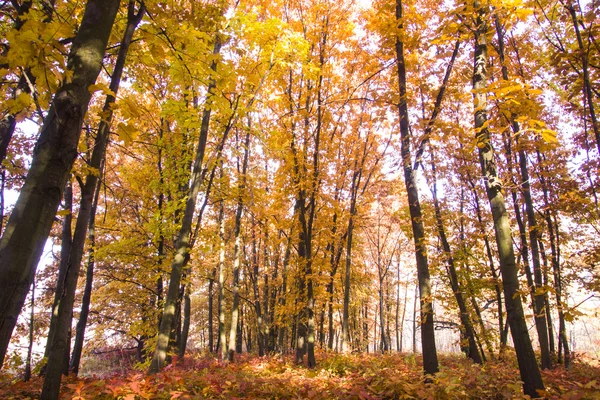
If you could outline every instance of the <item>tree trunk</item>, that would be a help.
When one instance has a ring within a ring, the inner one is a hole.
[[[399,333],[400,329],[399,324],[399,318],[400,296],[400,263],[398,259],[397,270],[396,295],[395,319],[395,327],[396,345],[396,349],[399,353],[401,350],[400,337]]]
[[[385,300],[383,290],[383,286],[384,282],[380,279],[379,288],[379,315],[381,331],[380,334],[380,349],[382,353],[388,352],[388,344],[386,336],[385,325],[385,315],[386,317],[385,308]]]
[[[90,218],[88,229],[88,236],[89,248],[86,275],[86,279],[81,308],[80,317],[76,326],[76,332],[74,345],[69,368],[72,370],[75,375],[78,375],[82,352],[83,344],[85,337],[85,333],[91,302],[91,297],[93,285],[93,277],[95,265],[95,219],[101,184],[97,184],[96,188]],[[99,172],[102,176],[102,167]]]
[[[259,270],[256,237],[255,230],[255,226],[252,227],[252,264],[253,270],[251,275],[252,279],[254,300],[254,305],[257,321],[257,339],[258,353],[259,357],[264,356],[264,347],[263,324],[264,323],[258,285],[259,275]]]
[[[76,157],[81,128],[91,97],[88,89],[95,81],[100,71],[107,43],[120,1],[116,0],[88,0],[80,28],[73,42],[67,65],[73,72],[73,79],[59,88],[55,96],[35,147],[31,166],[0,243],[0,309],[0,363],[3,362],[11,335],[26,297],[65,187],[69,173]]]
[[[527,167],[527,155],[521,146],[518,150],[519,171],[520,172],[522,192],[525,202],[527,219],[529,227],[529,239],[530,243],[534,275],[534,280],[533,285],[529,282],[532,292],[535,323],[539,341],[541,354],[541,365],[542,369],[546,369],[551,368],[551,359],[550,354],[547,323],[544,308],[547,295],[541,291],[543,291],[542,275],[540,261],[540,254],[538,244],[538,227],[536,223],[535,212],[533,204],[528,168]],[[504,46],[504,33],[497,13],[494,17],[495,25],[498,41],[498,50],[501,64],[502,76],[505,81],[509,79],[507,66],[505,61]],[[518,145],[520,128],[515,115],[512,112],[508,117]],[[522,234],[522,240],[524,247],[523,258],[527,258],[526,249],[526,237]],[[511,152],[510,139],[508,142],[507,151]],[[515,201],[515,207],[518,207],[517,202]],[[523,232],[521,221],[521,232]],[[530,270],[528,264],[526,269]],[[516,200],[516,196],[512,197]]]
[[[577,52],[580,56],[582,65],[583,79],[583,88],[584,104],[587,103],[591,122],[595,137],[597,149],[600,153],[600,127],[597,118],[594,106],[594,96],[589,73],[589,51],[586,51],[582,36],[580,31],[579,20],[576,13],[574,2],[570,1],[563,3],[571,18],[576,36],[579,51]]]
[[[405,184],[407,192],[415,250],[420,298],[421,335],[423,356],[423,366],[425,374],[434,374],[438,372],[438,364],[433,321],[434,317],[431,288],[427,255],[427,246],[415,175],[411,164],[412,160],[410,144],[409,116],[407,102],[407,96],[406,73],[404,57],[404,44],[398,35],[395,42],[400,102],[399,103],[399,112],[401,143],[401,152]],[[401,0],[396,0],[396,19],[399,30],[403,28],[403,6]]]
[[[25,371],[23,381],[27,382],[31,379],[31,366],[33,346],[34,334],[34,329],[35,307],[35,283],[36,285],[35,278],[32,283],[30,308],[31,307],[30,313],[29,328],[29,338],[28,349],[26,359]]]
[[[214,286],[216,275],[216,269],[213,269],[211,276],[209,280],[208,297],[208,342],[208,351],[212,353],[215,349],[214,344],[214,327],[213,318],[214,320],[213,312],[214,304],[213,306]]]
[[[166,360],[171,332],[175,322],[175,315],[179,296],[180,286],[183,269],[189,259],[189,249],[190,237],[196,202],[202,180],[202,166],[208,134],[211,112],[209,105],[215,95],[216,83],[213,77],[210,82],[207,91],[207,105],[203,111],[200,131],[189,189],[189,195],[187,199],[185,209],[177,239],[175,254],[171,267],[171,271],[168,289],[164,304],[163,313],[159,329],[158,338],[152,362],[148,373],[157,373],[163,366]],[[218,55],[221,47],[220,39],[216,38],[214,46],[213,55]],[[215,72],[218,64],[214,60],[210,68]]]
[[[539,397],[538,390],[544,390],[544,386],[531,343],[520,297],[518,277],[509,221],[502,191],[502,182],[498,177],[493,150],[487,125],[487,36],[488,26],[484,21],[486,17],[485,12],[480,4],[476,3],[477,18],[476,22],[473,83],[476,137],[482,174],[484,178],[487,194],[493,218],[503,283],[504,294],[510,328],[514,343],[525,394],[535,397]]]
[[[455,262],[449,242],[447,238],[437,194],[437,179],[436,164],[432,156],[433,191],[432,190],[435,213],[438,235],[440,239],[445,256],[448,275],[453,293],[459,309],[459,315],[461,323],[462,332],[468,341],[468,347],[467,354],[475,363],[482,364],[483,360],[478,348],[475,333],[469,312],[467,308],[461,285],[460,285],[456,269]]]
[[[418,282],[415,288],[415,290],[413,304],[413,310],[412,339],[412,353],[416,355],[416,341],[417,319],[417,311],[418,289]]]
[[[72,231],[73,194],[72,185],[70,179],[64,192],[64,211],[66,214],[63,220],[61,236],[61,247],[59,267],[50,319],[50,323],[44,355],[44,359],[48,360],[55,338],[58,327],[58,309],[65,289],[66,277],[69,267],[69,259],[73,242]],[[68,364],[61,370],[65,376],[68,375]],[[45,375],[47,366],[45,364],[39,374]],[[69,351],[68,347],[64,349],[68,357]]]
[[[563,293],[562,278],[559,255],[560,255],[560,250],[558,241],[559,235],[558,227],[551,215],[550,198],[550,187],[543,174],[539,174],[543,193],[544,203],[544,217],[549,233],[551,256],[551,260],[555,289],[555,293],[558,311],[559,321],[559,343],[558,362],[562,362],[561,350],[564,350],[564,362],[565,368],[569,368],[571,359],[568,340],[567,338],[565,317],[564,313],[565,309],[565,305],[563,302]],[[538,164],[542,165],[542,156],[538,150],[537,154]]]
[[[218,219],[219,225],[219,237],[220,241],[219,258],[218,286],[219,298],[218,306],[219,308],[218,312],[219,318],[219,342],[218,346],[219,348],[221,361],[225,362],[227,358],[227,347],[225,327],[225,306],[224,302],[225,268],[225,258],[226,254],[224,210],[224,200],[220,198],[219,205],[219,215]],[[220,172],[223,179],[223,168],[221,164]]]
[[[239,182],[238,189],[238,196],[235,220],[234,237],[235,238],[234,251],[233,282],[233,295],[231,319],[228,358],[229,362],[233,362],[236,350],[236,347],[241,352],[240,346],[238,346],[238,341],[242,339],[238,333],[238,320],[240,315],[239,294],[239,283],[241,263],[242,242],[241,235],[241,224],[244,205],[243,200],[246,182],[246,176],[250,150],[250,135],[248,131],[245,139],[243,160],[241,172],[239,169],[239,161],[238,164],[238,178]]]
[[[475,208],[481,233],[484,238],[484,242],[489,264],[491,274],[494,281],[494,287],[496,295],[496,299],[498,310],[498,330],[500,338],[500,355],[502,355],[507,343],[507,337],[503,315],[502,291],[500,279],[496,271],[491,247],[483,221],[482,212],[474,181],[469,177],[468,182],[471,188],[475,204]]]
[[[79,273],[83,256],[86,236],[88,232],[88,225],[91,218],[94,197],[99,174],[89,173],[81,190],[81,196],[79,210],[68,261],[63,290],[57,296],[58,301],[54,313],[58,317],[53,321],[56,325],[55,335],[51,339],[46,374],[42,391],[42,399],[53,399],[58,396],[60,384],[60,370],[68,371],[69,361],[69,353],[73,308]],[[137,16],[134,9],[135,2],[131,0],[129,4],[128,23],[121,45],[111,80],[110,90],[115,94],[109,94],[105,102],[104,111],[110,111],[120,84],[128,50],[133,34],[143,15],[144,11],[143,4]],[[112,114],[100,122],[90,163],[91,168],[99,171],[105,157],[109,134],[109,126]]]
[[[282,269],[282,279],[281,294],[279,304],[281,309],[285,309],[286,305],[287,283],[289,263],[290,262],[292,242],[291,242],[293,234],[293,228],[289,234],[285,252],[284,257]],[[286,319],[281,319],[278,331],[278,347],[281,354],[286,352],[285,336],[286,338]]]
[[[183,358],[185,355],[191,320],[191,300],[189,294],[190,288],[189,284],[185,286],[185,292],[183,298],[184,305],[183,310],[183,317],[181,333],[179,347],[179,357]],[[212,311],[210,314],[210,318],[212,318]],[[212,336],[212,331],[208,333]]]

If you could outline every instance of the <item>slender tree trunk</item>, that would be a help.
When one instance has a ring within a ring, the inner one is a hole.
[[[384,283],[381,279],[379,285],[380,286],[379,291],[379,316],[381,329],[380,336],[380,349],[383,354],[388,351],[387,341],[385,328],[385,319],[386,315],[385,310],[385,302],[383,290],[383,285]]]
[[[214,327],[213,318],[214,320],[213,312],[214,304],[213,306],[214,286],[216,275],[216,268],[212,270],[211,278],[209,279],[208,298],[208,348],[209,352],[213,352],[215,350],[214,343]]]
[[[75,375],[78,375],[87,323],[91,302],[91,297],[93,285],[93,277],[95,265],[95,219],[101,184],[96,185],[88,229],[88,239],[89,247],[86,274],[86,279],[81,308],[80,317],[76,326],[76,332],[74,345],[69,368],[72,370]],[[102,177],[102,168],[100,172]]]
[[[241,228],[241,220],[243,207],[241,203],[238,203],[235,221],[235,232],[234,253],[233,276],[232,288],[233,296],[232,302],[231,321],[229,336],[228,361],[233,363],[235,355],[238,338],[238,329],[240,314],[239,286],[241,259],[241,247],[242,245],[240,232]]]
[[[177,239],[175,254],[172,264],[168,290],[165,300],[162,319],[160,324],[157,343],[149,373],[157,373],[163,366],[167,356],[170,334],[175,322],[175,316],[179,295],[181,278],[183,269],[189,259],[189,243],[196,202],[201,184],[202,166],[208,134],[211,112],[211,108],[207,105],[203,111],[200,131],[189,189],[189,194]],[[216,84],[213,78],[208,87],[207,104],[211,103],[215,94]],[[220,41],[217,37],[214,46],[213,55],[218,55],[221,47]],[[214,61],[211,66],[212,71],[216,71],[217,65]]]
[[[222,198],[219,203],[219,215],[218,219],[219,223],[219,236],[220,240],[218,276],[219,276],[218,281],[219,301],[218,305],[219,309],[218,313],[219,315],[219,343],[220,357],[222,362],[227,361],[227,347],[225,327],[225,301],[224,296],[225,274],[225,258],[226,254],[224,210],[224,201]],[[223,177],[223,168],[222,164],[220,170],[222,180]]]
[[[187,345],[187,339],[188,339],[191,320],[191,301],[189,293],[190,289],[190,285],[189,284],[185,286],[185,291],[183,297],[183,317],[180,337],[179,348],[179,357],[182,358],[184,357]],[[212,320],[212,311],[209,316]],[[212,336],[212,331],[208,333]]]
[[[253,269],[251,277],[252,278],[254,301],[254,305],[257,321],[257,338],[258,354],[260,357],[264,356],[264,346],[263,325],[264,323],[259,292],[258,282],[259,278],[259,270],[256,237],[255,230],[255,226],[252,227],[252,265]]]
[[[36,283],[34,278],[32,283],[31,294],[31,300],[30,304],[31,310],[30,309],[29,332],[29,338],[28,349],[26,359],[25,371],[24,376],[24,381],[27,382],[31,379],[31,368],[33,345],[34,338],[35,304],[35,293]]]
[[[290,263],[293,229],[289,233],[285,252],[284,257],[282,269],[282,281],[281,294],[279,304],[281,309],[285,309],[286,305],[287,284],[289,261]],[[282,319],[279,326],[278,335],[278,348],[281,353],[285,353],[286,351],[285,339],[286,335],[286,319]]]
[[[241,354],[243,350],[243,335],[245,323],[245,311],[243,307],[240,307],[239,312],[239,321],[236,338],[235,345],[235,351],[239,354]],[[252,339],[250,334],[247,334],[247,351],[250,352],[252,351]]]
[[[403,343],[404,325],[406,314],[408,295],[408,282],[406,282],[404,294],[404,298],[402,315],[400,323],[400,339],[398,351],[402,354],[403,348]]]
[[[73,72],[73,79],[60,87],[55,96],[43,126],[33,154],[31,166],[0,243],[0,364],[3,362],[11,335],[26,297],[67,181],[71,168],[76,157],[81,128],[91,97],[88,89],[95,81],[100,71],[108,40],[120,1],[116,0],[88,0],[80,28],[73,42],[67,65]]]
[[[527,219],[529,228],[529,237],[533,267],[534,277],[534,281],[532,287],[534,315],[537,333],[540,346],[541,356],[541,365],[542,369],[546,369],[551,368],[551,360],[549,347],[548,330],[544,307],[547,295],[543,291],[542,275],[540,261],[540,254],[538,244],[539,229],[536,223],[535,212],[533,204],[528,168],[527,167],[527,155],[521,145],[518,150],[519,166],[521,181],[522,192],[525,202]],[[508,69],[505,62],[504,45],[504,33],[497,13],[494,17],[495,25],[498,41],[498,50],[500,58],[503,80],[508,81]],[[510,113],[508,117],[518,145],[520,128],[514,114]],[[526,237],[522,235],[523,244],[526,245]],[[507,148],[510,152],[510,139]],[[524,251],[523,258],[528,257]],[[514,207],[518,207],[516,201]]]
[[[412,339],[412,353],[416,355],[416,342],[417,320],[417,311],[418,289],[418,282],[415,288],[415,290],[413,304],[413,310]]]
[[[583,73],[583,94],[588,109],[595,137],[597,148],[600,154],[600,126],[598,122],[594,106],[594,98],[589,71],[589,53],[585,48],[582,36],[580,31],[579,20],[576,13],[574,1],[565,1],[564,5],[570,15],[577,40],[578,48],[581,60]]]
[[[509,323],[517,357],[525,394],[535,397],[539,397],[538,390],[544,390],[544,385],[531,343],[524,315],[520,296],[518,277],[509,221],[502,191],[502,183],[498,176],[489,132],[487,128],[487,37],[488,26],[485,22],[486,15],[482,5],[476,2],[475,7],[477,14],[476,22],[473,83],[476,135],[482,174],[484,178],[487,193],[493,218],[503,281],[503,286]]]
[[[61,247],[59,268],[51,314],[49,330],[44,354],[44,358],[48,360],[56,336],[56,332],[58,328],[58,310],[63,294],[65,291],[66,277],[69,267],[69,259],[73,242],[72,227],[73,196],[72,183],[70,179],[64,192],[64,209],[65,215],[63,220],[61,236]],[[68,374],[68,364],[61,370],[64,375]],[[39,374],[45,375],[47,366],[45,364]],[[68,357],[69,351],[68,347],[64,349]]]
[[[507,343],[507,334],[503,315],[502,288],[500,279],[496,271],[491,247],[483,221],[482,212],[474,181],[469,177],[469,182],[474,199],[477,218],[480,228],[481,233],[484,238],[484,243],[492,277],[494,281],[494,287],[496,295],[496,299],[498,310],[498,330],[500,338],[500,356],[502,355]]]
[[[350,212],[347,233],[346,255],[345,266],[344,291],[343,308],[342,331],[341,340],[342,338],[341,349],[342,353],[347,353],[351,352],[349,326],[349,312],[351,280],[352,247],[354,224],[354,219],[356,198],[354,196],[351,200]],[[356,173],[352,176],[354,181]]]
[[[432,157],[433,190],[432,190],[438,235],[442,244],[442,247],[445,254],[448,275],[451,287],[455,297],[459,310],[462,332],[468,341],[468,349],[467,354],[475,363],[482,364],[483,360],[478,348],[475,333],[469,312],[467,308],[461,285],[460,285],[456,269],[455,262],[449,242],[447,238],[437,194],[437,179],[436,164],[434,160],[434,154]]]
[[[408,198],[412,229],[415,247],[415,254],[417,266],[420,300],[421,334],[423,357],[423,366],[425,374],[434,374],[438,372],[438,363],[433,320],[434,319],[431,286],[430,281],[425,234],[415,175],[411,164],[412,160],[410,146],[409,116],[407,102],[407,96],[406,73],[404,57],[404,44],[397,35],[395,47],[398,71],[399,94],[400,96],[399,111],[401,142],[401,151],[404,177]],[[396,0],[396,19],[399,29],[403,29],[403,6],[401,0]]]
[[[239,289],[239,285],[241,262],[242,245],[241,230],[241,226],[244,204],[243,199],[246,182],[246,176],[250,151],[250,133],[247,132],[244,145],[244,153],[242,166],[240,171],[238,161],[238,178],[239,182],[238,189],[238,197],[235,221],[234,236],[235,240],[234,249],[233,282],[233,295],[228,356],[229,363],[234,361],[236,349],[241,353],[241,346],[238,346],[238,342],[241,338],[238,334],[238,319],[240,318]]]
[[[556,345],[555,343],[551,309],[550,304],[549,297],[547,294],[545,297],[545,308],[548,327],[548,335],[552,360],[556,360]],[[544,282],[544,287],[551,287],[548,279],[548,272],[550,269],[548,265],[547,258],[545,254],[544,245],[542,239],[542,235],[540,234],[538,239],[540,252],[540,255],[542,259]]]
[[[401,353],[401,345],[400,341],[401,339],[399,334],[400,330],[399,323],[399,318],[400,296],[400,263],[398,259],[397,270],[396,295],[395,319],[395,326],[396,346],[396,350]]]
[[[558,238],[558,226],[554,222],[551,215],[550,196],[549,184],[542,173],[540,177],[544,201],[544,217],[549,234],[551,255],[551,261],[555,288],[555,293],[558,311],[559,321],[559,342],[558,363],[562,362],[561,350],[564,351],[564,366],[569,369],[571,359],[569,345],[566,330],[566,325],[564,313],[565,309],[565,305],[563,302],[563,294],[562,277],[559,257],[560,253]],[[542,165],[542,156],[538,150],[537,154],[538,164]]]

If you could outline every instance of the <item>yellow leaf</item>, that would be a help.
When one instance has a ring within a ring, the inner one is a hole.
[[[71,214],[71,210],[61,210],[56,213],[57,216],[66,216]]]
[[[119,139],[123,141],[126,146],[132,143],[132,142],[137,136],[139,132],[136,128],[131,125],[123,123],[119,123],[117,127],[117,132]]]
[[[557,134],[554,130],[544,129],[540,131],[542,137],[545,142],[550,143],[558,143]]]
[[[102,83],[90,85],[87,90],[92,94],[96,92],[101,91],[103,94],[108,95],[115,96],[115,94],[107,85],[103,83]]]

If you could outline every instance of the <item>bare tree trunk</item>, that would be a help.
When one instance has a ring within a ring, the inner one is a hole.
[[[413,305],[413,310],[412,343],[412,353],[416,355],[416,341],[417,319],[417,311],[418,289],[418,283],[415,288],[414,298]]]
[[[208,298],[208,341],[208,348],[209,352],[213,352],[215,350],[214,343],[214,324],[213,318],[214,320],[213,312],[214,304],[213,306],[214,286],[216,275],[216,268],[214,268],[211,275],[209,279]]]
[[[480,228],[481,233],[484,238],[484,243],[492,277],[494,281],[494,287],[496,295],[496,299],[498,310],[498,330],[500,338],[500,356],[502,355],[507,343],[507,333],[505,328],[505,324],[503,316],[503,311],[502,292],[500,279],[496,271],[491,247],[483,221],[482,212],[474,181],[469,177],[469,182],[473,196],[477,218]]]
[[[252,264],[253,270],[250,276],[251,276],[254,299],[254,305],[257,321],[257,338],[258,354],[260,357],[264,356],[264,345],[263,326],[264,322],[258,285],[259,275],[259,270],[256,237],[255,226],[252,227]]]

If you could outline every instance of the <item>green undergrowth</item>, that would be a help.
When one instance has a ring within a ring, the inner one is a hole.
[[[420,357],[406,354],[365,354],[337,355],[322,353],[317,357],[318,367],[313,369],[295,365],[290,357],[273,356],[265,357],[239,356],[234,364],[223,365],[217,360],[206,355],[187,358],[167,367],[161,374],[149,376],[136,372],[105,379],[70,377],[64,380],[62,399],[122,399],[126,400],[147,399],[357,399],[361,400],[380,399],[524,399],[529,397],[522,395],[519,373],[513,361],[489,361],[481,367],[459,356],[443,356],[440,360],[440,372],[434,376],[431,383],[424,383]],[[570,370],[559,367],[543,373],[547,389],[545,397],[551,399],[600,399],[600,369],[584,362],[576,362]],[[42,380],[38,376],[28,383],[12,381],[6,375],[0,379],[0,399],[36,399],[41,391]]]

